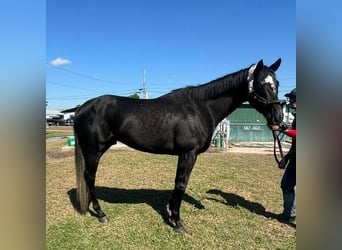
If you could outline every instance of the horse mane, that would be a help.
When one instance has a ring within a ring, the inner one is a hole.
[[[241,83],[246,82],[248,73],[248,67],[247,69],[243,69],[237,72],[226,75],[217,79],[211,81],[207,83],[195,86],[189,86],[182,88],[176,89],[165,95],[167,96],[171,95],[176,96],[185,97],[197,100],[202,100],[215,99],[231,91],[237,90],[241,85]]]

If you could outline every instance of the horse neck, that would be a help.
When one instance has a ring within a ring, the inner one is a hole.
[[[243,102],[247,101],[247,97],[241,96],[228,96],[226,97],[220,97],[219,99],[207,101],[209,110],[213,120],[213,124],[215,128],[221,120],[222,121],[225,118],[240,106]]]
[[[216,96],[215,98],[211,98],[206,101],[213,120],[213,125],[216,127],[218,123],[228,116],[231,113],[239,107],[243,102],[247,101],[248,97],[248,83],[247,81],[248,69],[231,74],[226,76],[220,79],[216,82],[210,83],[213,84],[226,85],[227,87],[220,96]]]

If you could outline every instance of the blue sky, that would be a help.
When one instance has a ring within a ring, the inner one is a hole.
[[[139,91],[142,87],[144,69],[146,72],[146,89],[151,99],[157,97],[177,88],[193,85],[201,84],[249,66],[263,58],[265,65],[270,65],[281,56],[282,64],[277,72],[277,77],[280,82],[280,98],[296,86],[296,1],[250,0],[175,0],[169,1],[147,0],[143,1],[135,0],[116,1],[106,0],[97,1],[93,0],[76,1],[62,0],[48,0],[46,4],[46,96],[49,109],[64,109],[71,108],[91,98],[104,94],[111,94],[127,96]]]

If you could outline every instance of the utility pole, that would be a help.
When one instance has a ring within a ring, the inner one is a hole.
[[[148,99],[148,95],[146,91],[146,71],[144,68],[143,79],[143,90],[142,88],[143,92],[143,99]]]

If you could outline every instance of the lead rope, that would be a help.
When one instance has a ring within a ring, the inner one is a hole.
[[[277,163],[279,164],[284,158],[281,142],[282,137],[283,139],[284,134],[282,134],[281,138],[279,138],[280,136],[280,132],[277,133],[276,131],[272,131],[272,133],[274,140],[274,156]],[[277,150],[277,145],[278,143],[280,158],[281,158],[280,160],[278,159]]]

